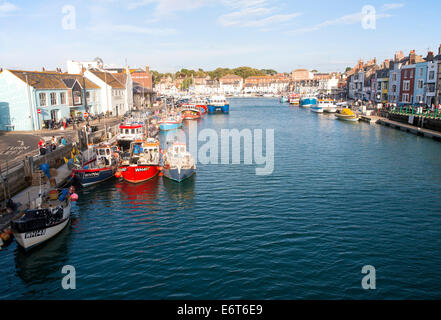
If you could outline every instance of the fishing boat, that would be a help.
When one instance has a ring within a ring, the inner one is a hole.
[[[292,105],[299,105],[300,103],[300,95],[298,94],[291,94],[289,97],[289,103]]]
[[[118,178],[122,178],[126,181],[132,183],[140,183],[153,178],[159,173],[160,159],[159,141],[153,138],[147,138],[147,140],[138,140],[131,143],[129,154],[129,157],[121,162],[115,175]]]
[[[129,121],[124,123],[120,124],[119,129],[120,131],[116,139],[119,147],[123,150],[127,150],[130,146],[131,142],[135,140],[142,139],[144,136],[144,123],[140,121]]]
[[[195,161],[191,154],[186,150],[186,144],[184,143],[174,142],[170,148],[168,148],[164,156],[163,169],[163,175],[167,178],[175,181],[180,182],[190,177],[195,173],[196,167]]]
[[[194,104],[183,104],[181,108],[181,116],[183,120],[196,120],[201,118],[201,109]]]
[[[72,170],[72,174],[79,183],[84,187],[96,184],[109,179],[113,177],[116,171],[119,157],[117,147],[113,146],[108,143],[103,143],[94,147],[96,157],[80,166],[76,165]]]
[[[334,114],[336,115],[337,119],[346,121],[355,122],[359,121],[360,119],[360,117],[356,115],[353,111],[347,108],[345,108],[339,113]]]
[[[65,228],[70,219],[71,205],[71,201],[76,201],[79,197],[75,194],[70,195],[68,189],[63,189],[59,194],[57,190],[52,190],[47,194],[42,194],[30,205],[30,209],[26,210],[21,218],[11,222],[11,229],[19,245],[25,249],[29,249],[42,243],[52,238]]]
[[[225,97],[225,96],[220,95],[218,96],[214,96],[210,97],[208,105],[208,113],[215,113],[220,111],[224,113],[229,113],[229,104]]]
[[[174,114],[176,115],[169,115],[169,116],[162,119],[163,120],[158,121],[159,127],[161,131],[168,131],[177,129],[181,127],[182,125],[182,119],[180,115]]]
[[[317,106],[317,98],[313,96],[305,96],[301,98],[300,102],[300,106],[304,108],[310,108],[316,106]]]
[[[336,113],[337,111],[337,106],[334,101],[335,100],[325,100],[323,104],[324,104],[323,109],[324,112],[327,113]]]

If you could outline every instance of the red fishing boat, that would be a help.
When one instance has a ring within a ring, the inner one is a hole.
[[[118,169],[115,175],[118,178],[122,178],[126,181],[132,183],[140,183],[151,179],[160,173],[160,158],[159,141],[150,137],[147,140],[137,140],[131,143],[129,152],[126,158],[122,160]]]
[[[201,112],[202,114],[200,107],[193,104],[183,104],[181,108],[181,116],[183,120],[196,120],[201,118]]]

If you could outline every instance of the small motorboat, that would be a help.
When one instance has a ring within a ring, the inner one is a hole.
[[[107,180],[113,177],[116,171],[118,164],[119,159],[117,147],[113,146],[108,143],[102,143],[93,147],[97,156],[92,160],[78,167],[79,166],[72,168],[72,174],[79,183],[84,187],[99,183],[103,181]]]
[[[25,211],[23,216],[19,219],[11,222],[11,229],[19,245],[25,249],[29,249],[42,243],[53,237],[66,227],[70,219],[71,207],[71,201],[76,201],[79,197],[75,194],[70,195],[68,189],[64,189],[59,193],[54,189],[34,200],[29,209]]]
[[[171,147],[167,149],[164,156],[163,167],[163,173],[164,177],[168,178],[175,181],[180,182],[190,177],[194,174],[196,170],[196,166],[195,161],[193,157],[186,149],[186,144],[184,143],[174,142]]]
[[[146,140],[140,140],[132,142],[129,153],[129,157],[121,162],[115,176],[118,178],[122,178],[126,181],[132,183],[140,183],[151,179],[159,173],[160,159],[159,141],[153,138],[149,138]]]
[[[280,103],[285,103],[289,102],[289,101],[288,97],[284,96],[281,96],[279,100]]]
[[[345,108],[340,113],[336,113],[335,116],[340,120],[348,121],[352,122],[356,122],[360,120],[360,117],[355,114],[352,110]]]
[[[182,118],[178,115],[171,115],[165,118],[164,118],[158,122],[160,130],[162,131],[166,131],[175,130],[181,127],[182,127]]]

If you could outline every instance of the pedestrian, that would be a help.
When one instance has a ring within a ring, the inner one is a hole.
[[[63,118],[63,127],[65,130],[67,126],[67,122],[65,118]]]
[[[46,149],[44,147],[45,142],[44,141],[41,137],[38,143],[39,151],[40,151],[40,155],[44,155],[46,153]]]
[[[67,142],[64,136],[63,138],[62,136],[61,140],[61,144],[64,146],[68,145],[67,144]]]

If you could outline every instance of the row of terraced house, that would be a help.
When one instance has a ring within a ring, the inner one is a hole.
[[[67,61],[67,72],[63,72],[58,68],[54,71],[30,71],[5,69],[0,71],[0,131],[29,131],[42,129],[48,121],[53,122],[59,122],[71,118],[98,115],[118,116],[136,108],[145,107],[152,103],[153,92],[152,87],[152,77],[148,69],[135,69],[111,67],[105,67],[99,58],[90,62]]]
[[[196,77],[192,79],[192,84],[188,89],[182,90],[181,84],[185,79],[173,79],[169,77],[162,78],[155,87],[155,91],[159,94],[168,95],[176,95],[184,91],[191,94],[202,95],[214,95],[219,94],[230,95],[249,94],[253,95],[267,94],[271,94],[275,95],[295,91],[296,88],[310,88],[314,90],[329,94],[338,88],[341,83],[341,79],[342,75],[338,73],[314,73],[305,69],[298,69],[289,74],[281,74],[261,76],[252,76],[245,78],[232,74],[224,76],[218,79],[212,79],[208,76],[204,77]]]
[[[406,57],[402,51],[396,52],[393,59],[387,59],[377,66],[376,58],[366,63],[362,60],[351,70],[347,74],[347,94],[349,99],[365,101],[371,101],[375,103],[392,103],[398,105],[427,105],[429,106],[441,104],[441,45],[440,45],[437,56],[430,50],[425,57],[416,54],[415,50],[412,50]]]

